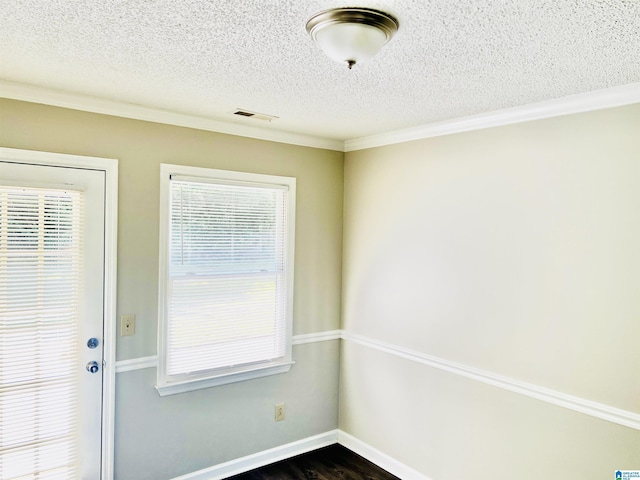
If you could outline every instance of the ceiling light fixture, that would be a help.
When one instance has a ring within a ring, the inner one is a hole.
[[[388,42],[399,28],[399,23],[394,17],[386,13],[376,10],[364,8],[338,8],[320,12],[311,17],[306,24],[307,31],[328,57],[338,62],[345,63],[350,69],[357,63],[369,60]]]

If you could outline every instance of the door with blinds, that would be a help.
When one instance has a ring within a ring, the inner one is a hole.
[[[13,163],[0,160],[0,478],[26,480],[99,479],[101,474],[104,256],[104,211],[105,173],[101,171]]]

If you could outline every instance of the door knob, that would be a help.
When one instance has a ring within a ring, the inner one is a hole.
[[[86,368],[90,373],[97,373],[99,370],[99,366],[98,362],[94,361],[91,361],[87,363]]]

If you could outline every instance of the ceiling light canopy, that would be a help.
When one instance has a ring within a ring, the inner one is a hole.
[[[376,10],[364,8],[338,8],[320,12],[311,17],[306,24],[307,31],[328,57],[338,62],[345,63],[350,70],[355,64],[369,60],[389,41],[398,29],[399,25],[397,20],[389,14]]]

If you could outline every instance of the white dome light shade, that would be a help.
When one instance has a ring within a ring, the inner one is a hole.
[[[307,23],[306,29],[323,51],[332,60],[346,64],[350,69],[354,65],[370,59],[389,41],[398,28],[398,23],[396,19],[385,13],[370,9],[354,8],[343,8],[321,12],[313,16]]]
[[[386,35],[380,30],[374,27],[362,24],[336,23],[317,32],[315,39],[325,54],[334,61],[341,62],[349,62],[360,63],[368,60],[374,56],[382,47],[387,41]]]

